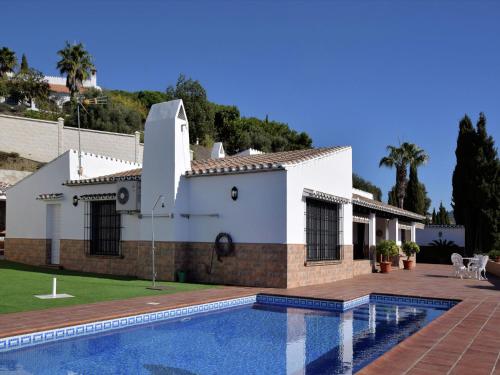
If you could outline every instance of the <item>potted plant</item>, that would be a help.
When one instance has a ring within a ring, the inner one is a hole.
[[[488,254],[490,259],[496,262],[500,262],[500,250],[491,250]]]
[[[392,271],[391,263],[391,258],[399,254],[399,248],[394,240],[383,240],[378,244],[376,248],[377,252],[381,257],[380,267],[382,273],[387,273]]]
[[[415,242],[409,241],[403,243],[402,248],[403,251],[407,257],[407,259],[403,260],[404,268],[405,270],[409,270],[413,269],[415,265],[414,261],[410,259],[411,256],[419,252],[420,250],[419,246]]]

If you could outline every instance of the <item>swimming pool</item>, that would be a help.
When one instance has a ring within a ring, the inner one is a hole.
[[[43,374],[151,374],[155,375],[226,374],[341,374],[356,372],[405,338],[417,331],[452,307],[457,301],[437,300],[383,295],[365,296],[355,300],[344,302],[264,295],[257,295],[238,299],[176,309],[72,327],[12,338],[0,339],[0,373]]]

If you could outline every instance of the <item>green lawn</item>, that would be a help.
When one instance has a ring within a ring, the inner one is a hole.
[[[169,289],[159,291],[146,289],[147,286],[151,285],[151,281],[133,278],[116,276],[89,274],[63,270],[55,270],[24,265],[0,260],[0,314],[82,304],[101,301],[123,299],[141,296],[150,296],[205,289],[215,287],[210,285],[169,282],[160,282],[159,285],[166,286]],[[51,294],[53,276],[57,277],[57,293],[66,293],[74,296],[74,298],[43,300],[33,297],[38,294]]]

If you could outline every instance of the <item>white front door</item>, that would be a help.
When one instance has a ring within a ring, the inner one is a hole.
[[[49,227],[49,237],[51,240],[51,264],[59,264],[60,260],[60,254],[61,218],[61,206],[58,204],[47,204],[48,215],[48,219],[47,223]]]

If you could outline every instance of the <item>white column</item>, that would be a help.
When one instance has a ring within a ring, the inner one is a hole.
[[[394,218],[396,219],[389,220],[388,228],[389,230],[389,239],[392,240],[396,241],[397,245],[401,245],[400,239],[399,236],[399,227],[398,218]]]
[[[376,244],[376,217],[375,213],[370,213],[369,215],[368,232],[368,240],[370,259],[372,264],[372,268],[374,268],[376,263],[376,254],[375,250]]]
[[[137,163],[142,163],[142,160],[139,160],[140,141],[140,132],[138,131],[137,130],[134,134],[134,162]]]
[[[57,128],[58,126],[57,137],[58,151],[58,155],[60,155],[65,151],[64,148],[64,119],[62,118],[58,118],[57,123],[58,121]]]
[[[411,224],[410,237],[410,241],[415,242],[416,242],[416,222],[412,222]]]

